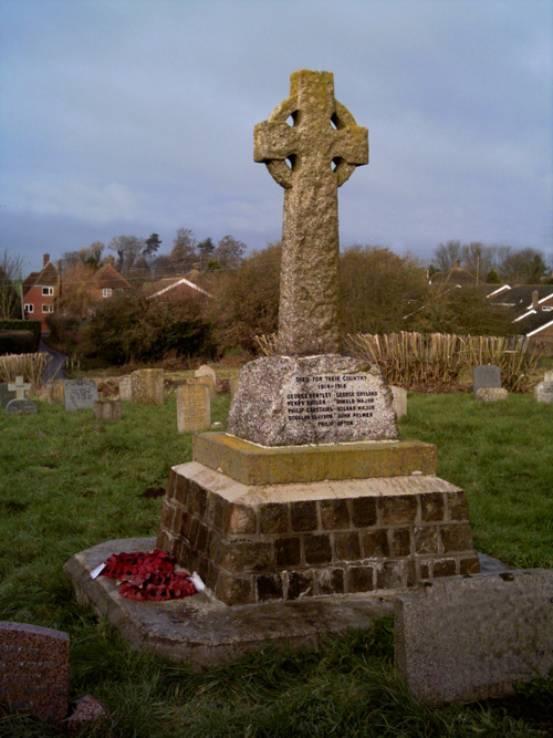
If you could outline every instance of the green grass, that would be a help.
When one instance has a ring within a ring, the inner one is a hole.
[[[436,736],[533,736],[553,734],[553,679],[527,686],[517,698],[474,705],[430,709],[411,699],[392,668],[393,652],[390,621],[380,621],[371,632],[354,632],[326,642],[318,651],[266,650],[200,673],[130,649],[105,622],[98,622],[89,610],[78,606],[61,568],[73,553],[110,538],[156,534],[161,500],[144,498],[144,489],[164,485],[170,466],[190,458],[191,437],[177,434],[173,398],[162,407],[126,405],[122,422],[99,427],[89,411],[71,414],[56,406],[41,405],[38,417],[0,417],[0,619],[30,622],[69,631],[71,638],[72,695],[76,697],[88,692],[105,701],[111,712],[111,720],[97,735],[114,738],[334,736]],[[478,548],[516,565],[553,566],[553,471],[548,460],[553,443],[553,409],[538,405],[527,397],[511,397],[505,404],[479,405],[469,395],[415,396],[410,397],[409,418],[402,425],[402,436],[435,442],[439,445],[440,475],[467,489]],[[0,716],[0,737],[21,738],[58,736],[56,730],[24,717]],[[215,402],[214,419],[225,420],[228,399],[219,396]]]

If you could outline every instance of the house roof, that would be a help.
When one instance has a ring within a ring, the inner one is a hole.
[[[184,277],[176,278],[172,278],[170,282],[164,286],[161,287],[148,296],[148,299],[163,297],[171,297],[173,300],[176,296],[193,295],[197,296],[202,295],[210,298],[212,295],[202,288],[190,280]],[[167,280],[160,280],[160,282],[164,282]]]
[[[40,272],[31,272],[23,282],[23,292],[26,293],[35,285],[44,286],[56,286],[59,280],[58,275],[58,271],[54,264],[49,261]]]
[[[513,287],[505,285],[508,289],[501,288],[488,295],[488,299],[494,304],[518,308],[530,308],[532,304],[532,296],[535,291],[538,295],[538,299],[541,304],[549,300],[553,301],[553,285],[546,285],[540,284],[538,285],[521,285]]]
[[[446,272],[437,272],[432,275],[431,282],[438,282],[447,283],[453,285],[466,285],[468,284],[475,285],[475,276],[465,269],[457,265],[455,265]]]
[[[518,317],[512,322],[518,324],[517,326],[521,333],[522,333],[528,337],[538,334],[545,329],[553,325],[553,310],[541,310],[537,311],[532,309]]]
[[[130,289],[131,285],[117,270],[111,263],[107,263],[100,268],[93,276],[91,279],[91,286],[98,289],[110,288],[114,290],[117,289]]]

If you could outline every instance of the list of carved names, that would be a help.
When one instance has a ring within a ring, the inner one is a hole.
[[[375,409],[375,400],[378,394],[368,383],[366,374],[334,374],[330,375],[316,375],[296,376],[287,387],[286,398],[287,418],[290,423],[312,423],[321,428],[353,426],[372,417]]]

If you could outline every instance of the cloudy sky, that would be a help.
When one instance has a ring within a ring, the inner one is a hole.
[[[144,236],[158,231],[167,251],[178,227],[190,227],[200,239],[230,233],[257,249],[280,236],[282,192],[262,165],[252,162],[252,130],[287,94],[289,73],[299,68],[334,71],[336,95],[369,130],[371,160],[340,189],[341,244],[376,243],[427,257],[441,240],[456,239],[537,247],[553,256],[553,0],[185,0],[1,0],[0,11],[0,248],[24,255],[26,268],[36,268],[44,251],[58,258],[63,252],[123,233]]]

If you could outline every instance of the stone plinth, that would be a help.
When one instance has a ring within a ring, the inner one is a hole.
[[[398,436],[395,415],[392,405],[392,394],[376,367],[369,367],[363,360],[334,354],[313,356],[273,356],[260,358],[245,365],[240,372],[239,386],[233,400],[229,416],[229,432],[241,438],[266,446],[294,445],[394,439]]]
[[[462,490],[434,476],[419,475],[282,484],[246,485],[195,461],[172,469],[163,508],[157,546],[174,554],[182,566],[197,571],[220,601],[233,605],[326,595],[396,589],[411,586],[423,579],[478,571],[478,561],[473,546],[465,498]]]
[[[327,444],[315,446],[284,446],[268,448],[225,433],[204,433],[193,438],[193,458],[200,463],[246,485],[266,484],[307,483],[328,480],[357,479],[376,477],[408,476],[416,472],[427,475],[435,474],[437,461],[436,447],[431,444],[415,441],[360,442],[344,444]]]

